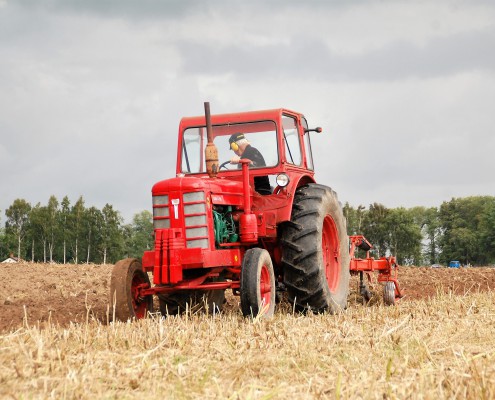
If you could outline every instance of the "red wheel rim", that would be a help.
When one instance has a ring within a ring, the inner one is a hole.
[[[323,261],[327,282],[331,292],[335,292],[338,286],[340,278],[340,249],[337,229],[334,221],[328,214],[323,221],[322,239]]]
[[[270,307],[271,299],[271,282],[269,270],[267,266],[263,265],[261,270],[260,277],[260,292],[261,302],[260,307],[265,307],[267,311]]]
[[[132,305],[137,319],[141,319],[145,317],[148,309],[147,302],[146,298],[139,298],[139,287],[146,283],[142,276],[138,274],[134,274],[131,285]]]

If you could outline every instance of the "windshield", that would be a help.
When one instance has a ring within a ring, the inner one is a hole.
[[[229,139],[233,134],[242,133],[251,146],[261,152],[267,167],[275,167],[278,163],[278,152],[277,145],[276,126],[273,121],[260,121],[260,122],[224,125],[213,125],[213,141],[217,147],[219,159],[219,165],[231,159],[234,153],[230,148]],[[206,127],[195,127],[184,130],[181,158],[181,172],[186,173],[206,173],[205,155],[204,156],[207,139]],[[228,164],[227,169],[237,169],[237,166],[233,166]]]

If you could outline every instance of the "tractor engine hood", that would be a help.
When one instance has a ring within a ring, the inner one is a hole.
[[[230,179],[189,176],[183,177],[177,177],[157,182],[152,188],[152,195],[157,196],[175,192],[183,193],[194,192],[200,192],[211,193],[211,199],[213,204],[226,205],[243,205],[243,187],[242,182],[236,181]],[[250,194],[253,195],[254,191],[250,187]]]

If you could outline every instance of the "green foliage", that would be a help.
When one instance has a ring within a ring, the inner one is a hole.
[[[440,242],[442,235],[441,223],[439,216],[439,210],[434,207],[424,209],[423,216],[421,223],[421,227],[427,243],[426,247],[425,256],[426,263],[431,264],[435,264],[440,262],[440,255],[441,251]]]
[[[343,210],[347,220],[348,234],[364,234],[374,247],[372,255],[376,257],[392,254],[397,257],[399,264],[408,265],[428,265],[439,263],[446,265],[452,260],[459,260],[463,264],[486,265],[495,263],[495,197],[487,196],[475,196],[477,197],[455,198],[442,204],[439,209],[435,207],[427,208],[423,207],[387,209],[384,205],[374,203],[367,208],[360,206],[356,209],[346,203]]]
[[[113,263],[120,259],[124,250],[124,231],[122,228],[123,219],[120,215],[118,211],[114,210],[112,206],[106,203],[102,210],[101,242],[99,250],[104,264],[108,260]]]
[[[3,260],[11,253],[23,259],[40,262],[107,263],[113,263],[129,255],[141,257],[144,250],[153,248],[153,235],[152,217],[150,211],[145,211],[134,216],[132,224],[124,225],[122,215],[107,203],[101,210],[95,207],[86,207],[85,202],[82,195],[73,205],[66,195],[60,203],[55,196],[51,196],[45,206],[39,203],[33,207],[23,199],[17,199],[6,211],[6,229],[0,228],[0,256]]]
[[[495,259],[495,206],[493,203],[489,203],[486,208],[482,216],[480,224],[480,238],[481,244],[490,263],[494,263]]]
[[[398,263],[408,265],[421,262],[421,244],[422,236],[420,227],[415,221],[413,211],[403,208],[391,209],[384,223],[388,228],[388,239],[386,242],[387,249],[390,249],[390,252],[397,257]]]
[[[113,263],[125,257],[142,257],[143,251],[154,249],[152,215],[148,210],[135,214],[131,223],[124,225],[121,215],[108,203],[100,210],[95,207],[86,207],[82,195],[73,205],[66,195],[60,203],[55,196],[51,196],[45,206],[39,203],[33,207],[25,200],[17,198],[5,212],[5,228],[0,227],[0,258],[6,258],[11,253],[24,259],[44,262]],[[395,255],[401,265],[419,265],[439,263],[446,265],[451,260],[459,260],[462,264],[485,265],[495,263],[495,197],[486,196],[454,198],[438,207],[422,207],[389,209],[382,204],[374,203],[367,208],[361,205],[355,208],[346,203],[343,208],[347,223],[348,234],[363,234],[373,244],[372,257]]]
[[[363,234],[373,245],[372,256],[377,258],[391,254],[395,256],[400,264],[418,264],[421,260],[421,242],[422,238],[420,225],[416,223],[417,217],[417,211],[403,208],[393,209],[389,209],[382,205],[377,203],[371,204],[368,209],[361,205],[355,209],[346,203],[343,209],[347,222],[348,234]],[[358,254],[359,258],[364,255]]]
[[[9,251],[14,252],[15,250],[18,257],[21,255],[24,249],[24,240],[29,228],[29,216],[31,209],[31,205],[23,199],[16,199],[10,207],[4,212],[7,218],[6,225],[6,231],[8,236],[7,240],[7,244]],[[17,244],[17,248],[15,248],[15,244]]]
[[[135,215],[131,224],[126,226],[126,248],[128,257],[142,257],[143,251],[152,249],[154,244],[152,214],[146,210]]]
[[[1,260],[5,259],[8,255],[6,244],[6,238],[4,229],[1,224],[0,227],[0,260]],[[1,223],[1,219],[0,217],[0,221]],[[1,209],[0,211],[1,213]]]
[[[379,257],[386,256],[387,250],[389,250],[389,238],[390,226],[388,220],[390,210],[378,203],[371,204],[364,216],[363,231],[368,240],[373,244],[375,252],[375,256]]]
[[[476,197],[458,198],[453,198],[450,202],[445,202],[440,206],[439,216],[441,227],[443,234],[441,240],[442,255],[441,260],[446,263],[452,260],[459,260],[463,264],[475,264],[482,265],[495,262],[495,251],[493,239],[494,233],[495,197],[487,196],[474,196]]]

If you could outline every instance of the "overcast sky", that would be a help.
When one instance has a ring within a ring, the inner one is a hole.
[[[212,114],[284,107],[304,113],[312,127],[321,126],[325,132],[313,136],[317,181],[328,185],[338,192],[340,200],[355,206],[379,202],[388,207],[438,206],[454,197],[495,194],[495,1],[274,1],[44,0],[0,0],[0,225],[5,223],[5,211],[17,197],[45,205],[52,194],[60,200],[67,194],[73,204],[82,194],[87,206],[111,204],[129,221],[135,213],[151,208],[151,185],[175,174],[177,128],[181,117],[204,114],[203,101],[210,101]]]

